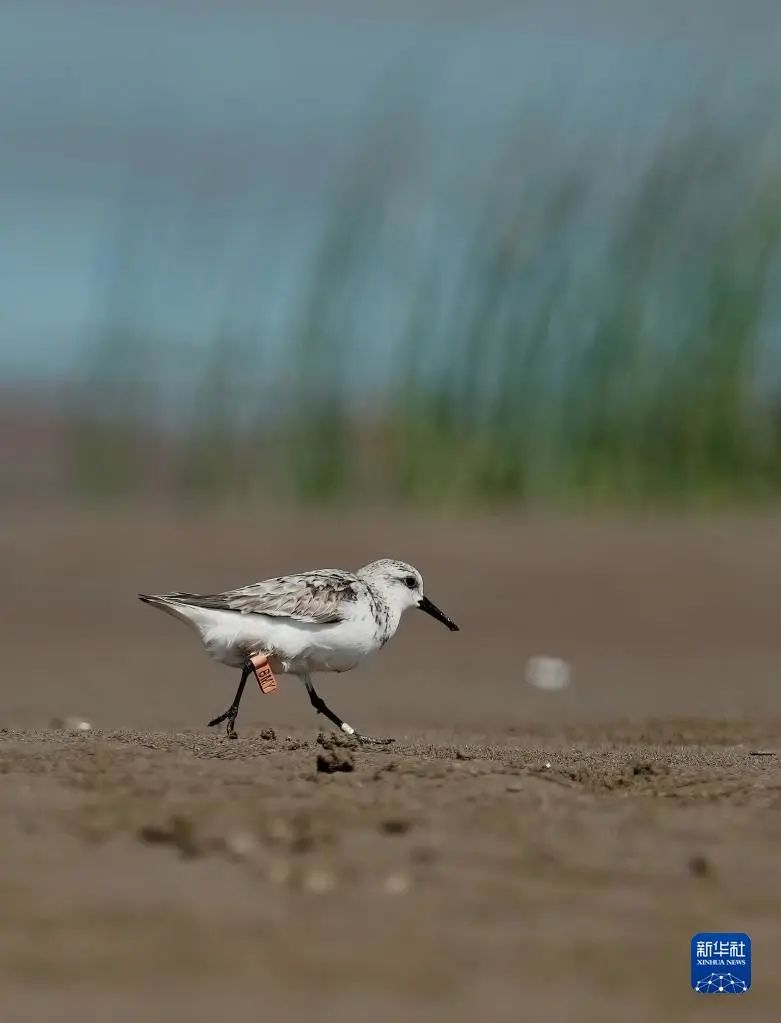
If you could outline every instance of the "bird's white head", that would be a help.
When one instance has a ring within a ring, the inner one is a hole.
[[[357,575],[379,593],[388,606],[400,615],[409,608],[414,607],[424,611],[441,622],[452,631],[458,631],[458,626],[424,595],[423,580],[420,572],[410,564],[393,559],[380,559],[369,564],[358,570]]]

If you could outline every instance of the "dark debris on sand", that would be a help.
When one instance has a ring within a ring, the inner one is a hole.
[[[316,764],[317,772],[329,774],[341,772],[353,772],[355,768],[353,757],[349,750],[336,748],[332,749],[325,749],[318,752],[316,760]]]

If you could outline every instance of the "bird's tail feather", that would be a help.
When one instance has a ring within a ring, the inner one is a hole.
[[[192,624],[192,615],[188,613],[188,608],[176,601],[177,594],[150,595],[146,594],[138,594],[138,599],[145,603],[157,608],[170,615],[188,624]]]

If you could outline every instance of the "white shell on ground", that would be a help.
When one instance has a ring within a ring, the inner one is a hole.
[[[568,662],[559,658],[539,655],[529,658],[526,665],[525,677],[528,684],[540,689],[551,691],[565,689],[571,682],[571,669]]]

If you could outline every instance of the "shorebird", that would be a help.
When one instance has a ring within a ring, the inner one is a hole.
[[[454,632],[459,627],[424,595],[422,574],[410,564],[391,559],[380,559],[352,572],[336,569],[324,569],[273,578],[222,593],[207,595],[179,592],[156,595],[139,594],[139,599],[177,618],[194,629],[210,656],[225,665],[241,668],[241,680],[229,710],[208,722],[211,727],[227,721],[227,735],[235,736],[234,727],[246,682],[254,668],[251,657],[265,654],[272,671],[297,676],[304,684],[313,707],[347,734],[368,742],[391,742],[362,735],[332,711],[314,689],[311,676],[313,672],[345,672],[357,666],[365,656],[383,647],[397,630],[403,613],[413,606],[429,614]]]

